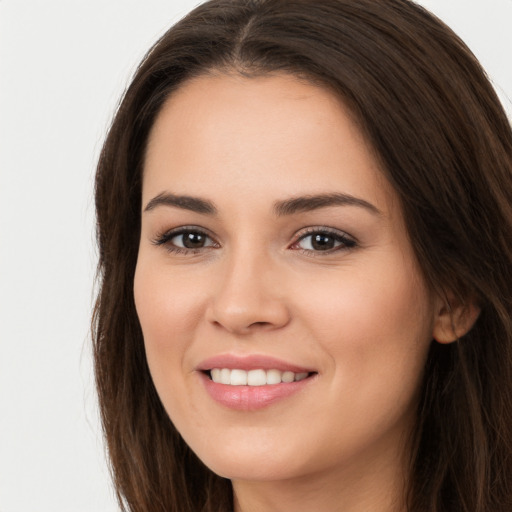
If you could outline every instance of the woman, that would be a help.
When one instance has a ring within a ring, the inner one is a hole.
[[[213,0],[200,6],[165,34],[144,59],[123,99],[106,140],[98,167],[96,189],[101,286],[95,313],[95,365],[102,417],[119,501],[131,511],[322,510],[331,511],[507,511],[512,506],[512,353],[512,136],[509,122],[476,59],[450,30],[422,8],[407,0],[329,0],[317,3],[300,0]]]

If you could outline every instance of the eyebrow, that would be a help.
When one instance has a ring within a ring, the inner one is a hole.
[[[202,214],[213,215],[217,215],[217,209],[211,201],[195,197],[183,195],[176,195],[169,193],[161,193],[150,200],[144,209],[144,212],[150,211],[161,205],[175,207],[191,211]]]
[[[285,216],[319,209],[334,206],[354,206],[363,208],[376,215],[382,215],[382,212],[372,204],[365,200],[345,193],[329,193],[325,194],[301,196],[274,203],[274,212],[279,216]]]
[[[278,216],[287,216],[297,213],[301,213],[334,206],[354,206],[363,208],[376,215],[382,215],[382,212],[372,204],[365,200],[345,193],[328,193],[324,194],[301,196],[275,202],[273,208],[274,213]],[[196,197],[184,195],[179,195],[163,192],[151,199],[144,209],[145,212],[150,211],[159,206],[168,206],[175,207],[195,212],[201,214],[212,215],[216,215],[218,211],[215,205],[211,201]]]

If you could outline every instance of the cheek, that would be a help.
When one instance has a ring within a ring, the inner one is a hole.
[[[294,293],[311,312],[308,316],[311,320],[318,319],[317,330],[337,330],[340,336],[349,331],[359,337],[369,336],[368,342],[374,342],[383,337],[394,334],[400,338],[404,336],[414,340],[415,334],[431,330],[433,317],[430,296],[417,272],[401,260],[395,262],[390,258],[377,265],[361,265],[349,267],[338,275],[334,273],[323,276],[312,274]]]
[[[311,283],[306,316],[309,320],[308,329],[316,334],[325,351],[329,356],[337,384],[355,397],[364,396],[376,402],[394,394],[398,401],[406,402],[417,390],[432,337],[433,313],[429,294],[415,270],[405,265],[397,263],[359,270],[355,267],[345,274],[343,279]]]
[[[143,334],[147,359],[153,379],[158,390],[160,382],[168,381],[174,373],[168,371],[174,368],[181,371],[186,350],[190,343],[197,324],[202,319],[201,306],[203,302],[198,289],[181,282],[184,279],[172,272],[164,272],[156,265],[138,261],[134,281],[134,295],[136,308]]]

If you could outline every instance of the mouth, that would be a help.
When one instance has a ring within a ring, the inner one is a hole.
[[[254,386],[254,387],[271,385],[270,386],[301,381],[315,374],[317,372],[304,372],[282,371],[278,369],[256,369],[248,370],[233,368],[213,368],[204,372],[214,383],[235,386]]]
[[[231,410],[250,411],[261,409],[278,403],[306,390],[311,388],[318,377],[318,371],[268,356],[255,354],[244,356],[229,354],[222,354],[208,359],[199,364],[197,369],[207,393],[215,402]]]

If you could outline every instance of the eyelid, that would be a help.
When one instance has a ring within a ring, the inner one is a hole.
[[[339,246],[323,251],[298,248],[296,249],[315,256],[324,254],[327,255],[342,250],[348,250],[354,248],[358,245],[357,239],[353,236],[344,231],[338,229],[325,226],[312,226],[303,229],[296,234],[292,243],[289,247],[292,248],[298,244],[301,241],[314,234],[324,234],[329,235],[341,242]]]
[[[302,229],[294,235],[294,240],[288,247],[289,249],[298,250],[311,255],[326,255],[334,253],[338,251],[352,249],[358,245],[356,238],[344,231],[335,228],[324,226],[311,226]],[[152,245],[163,246],[170,252],[182,254],[197,253],[206,250],[220,247],[214,236],[206,229],[198,226],[190,225],[186,225],[166,230],[159,233],[151,240]],[[340,243],[336,246],[332,248],[324,250],[305,249],[296,246],[304,239],[315,234],[322,234],[331,236]],[[212,242],[210,245],[194,248],[181,247],[170,243],[173,238],[190,232],[197,233],[209,238]]]
[[[196,253],[205,249],[216,248],[220,245],[215,239],[213,235],[207,230],[198,226],[189,225],[185,226],[181,226],[159,232],[155,237],[151,239],[151,244],[158,246],[164,246],[169,252],[182,253]],[[170,244],[170,242],[173,238],[186,233],[190,233],[191,232],[197,233],[209,238],[214,243],[205,247],[195,248],[191,248],[181,247]]]

